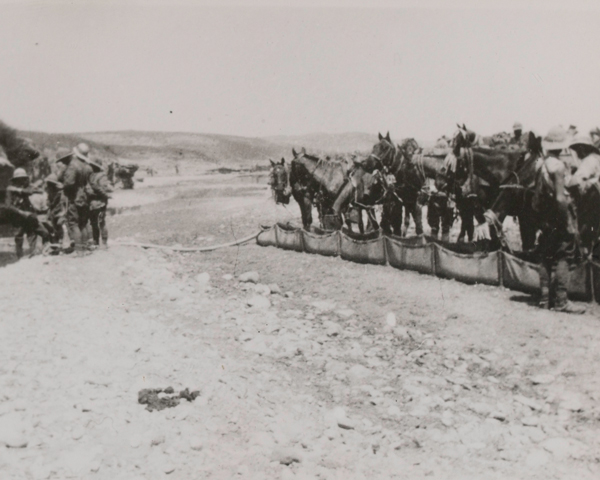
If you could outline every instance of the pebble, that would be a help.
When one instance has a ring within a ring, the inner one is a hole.
[[[276,284],[269,284],[268,287],[269,287],[272,294],[281,294],[281,288]]]
[[[28,440],[24,432],[24,426],[19,416],[8,414],[7,415],[0,417],[0,445],[3,445],[9,448],[25,448],[28,444]]]
[[[285,297],[288,298],[292,298],[294,297],[294,293],[292,291],[289,291],[285,292]]]
[[[581,395],[573,392],[566,392],[562,394],[560,403],[559,407],[563,409],[575,412],[583,410],[583,401]]]
[[[190,448],[193,450],[198,451],[202,450],[204,446],[204,442],[198,437],[192,437],[190,440]]]
[[[259,294],[262,295],[267,296],[271,294],[271,290],[269,286],[262,284],[255,284],[254,287],[254,291]]]
[[[554,376],[546,374],[540,374],[542,375],[538,375],[530,377],[530,380],[532,384],[536,385],[540,385],[549,384],[553,382],[554,382],[555,378]]]
[[[393,328],[397,326],[397,324],[396,315],[392,312],[388,312],[385,318],[385,322],[388,327],[393,329]]]
[[[371,376],[372,375],[372,371],[362,365],[358,364],[351,367],[348,371],[348,378],[355,383],[361,382],[363,380]]]
[[[260,276],[258,272],[254,271],[249,271],[241,274],[238,278],[240,282],[246,283],[250,282],[251,283],[259,283],[260,279]]]
[[[400,326],[396,326],[393,330],[394,335],[399,338],[406,340],[409,339],[409,335],[408,330],[404,327]]]
[[[534,416],[526,416],[521,419],[521,423],[525,426],[535,426],[539,425],[539,418]]]
[[[554,458],[562,460],[568,458],[570,454],[571,447],[569,441],[565,438],[551,438],[542,442],[541,445],[545,450],[552,454]]]
[[[158,433],[153,436],[150,443],[152,447],[153,446],[157,446],[164,443],[165,441],[165,435],[161,433]]]
[[[331,337],[340,335],[343,331],[342,327],[337,323],[331,321],[327,321],[323,323],[324,327],[327,335]]]
[[[527,455],[525,461],[526,465],[533,468],[540,467],[548,463],[550,459],[550,455],[545,451],[540,449],[536,449]]]
[[[339,316],[344,318],[348,318],[356,314],[357,313],[353,310],[348,308],[349,309],[341,309],[335,310],[335,313]]]
[[[78,426],[74,428],[71,433],[71,437],[75,440],[78,440],[82,438],[85,432],[83,428],[80,426]]]
[[[200,285],[208,285],[210,281],[210,274],[206,272],[204,272],[195,276],[195,278],[196,282]]]
[[[289,448],[278,448],[272,452],[271,459],[272,462],[277,462],[283,465],[290,465],[293,463],[300,463],[302,460],[301,455],[295,449]]]
[[[257,295],[253,295],[246,300],[246,304],[251,307],[257,309],[266,309],[270,307],[271,303],[269,299],[261,295],[255,294]]]
[[[233,279],[233,275],[229,274],[225,274],[222,276],[223,280],[229,281]]]
[[[129,443],[132,448],[137,448],[141,445],[142,441],[141,437],[138,435],[133,435],[130,439]]]

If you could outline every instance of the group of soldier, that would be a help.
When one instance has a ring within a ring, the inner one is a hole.
[[[586,181],[600,182],[600,150],[590,136],[577,134],[577,128],[572,125],[568,128],[557,126],[551,128],[541,142],[546,156],[536,164],[536,174],[533,207],[538,216],[541,227],[538,232],[536,252],[540,261],[540,289],[541,293],[539,306],[569,313],[583,313],[586,309],[567,300],[567,293],[570,271],[578,256],[578,228],[576,211],[573,199],[569,193],[569,187],[575,186],[578,167],[586,160],[596,166],[592,171],[591,178]],[[486,146],[523,150],[527,149],[527,139],[521,123],[516,122],[513,127],[513,135],[503,134],[494,135],[486,141],[477,136],[474,146]],[[435,201],[431,201],[428,216],[436,217],[427,220],[437,228],[439,220],[445,213],[437,210]],[[435,146],[439,148],[449,145],[448,139],[442,137]],[[450,220],[441,222],[447,224],[445,234],[447,239],[452,213],[450,210]],[[433,235],[437,236],[437,230],[432,229]]]
[[[29,175],[23,168],[15,168],[6,197],[6,204],[25,212],[38,213],[45,212],[51,244],[55,250],[82,256],[90,253],[97,248],[107,248],[108,234],[106,223],[106,211],[112,188],[102,165],[102,160],[90,157],[90,147],[85,143],[79,143],[72,151],[57,156],[55,172],[45,178],[43,186],[46,196],[40,196],[40,190],[32,185]],[[15,236],[16,254],[22,258],[25,229],[20,228]],[[33,234],[29,239],[30,249],[35,249],[36,240]],[[45,198],[45,205],[36,204],[35,198]]]

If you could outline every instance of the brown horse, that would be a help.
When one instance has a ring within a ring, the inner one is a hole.
[[[406,210],[404,234],[407,228],[407,224],[411,215],[414,221],[417,235],[422,233],[421,207],[418,203],[419,196],[429,177],[434,179],[441,165],[439,160],[434,158],[415,154],[420,149],[415,139],[405,139],[401,145],[396,145],[392,142],[388,131],[385,137],[379,134],[379,142],[375,144],[368,159],[361,164],[355,175],[356,192],[349,186],[340,195],[336,201],[334,210],[350,198],[354,196],[363,203],[369,201],[380,201],[383,205],[381,226],[385,233],[402,235],[403,217],[402,208]],[[381,180],[378,186],[376,179]]]
[[[477,228],[476,239],[491,239],[490,249],[494,250],[501,248],[510,249],[504,237],[502,227],[506,216],[513,216],[518,218],[523,252],[534,248],[537,231],[539,227],[536,213],[533,209],[532,202],[534,191],[536,172],[539,159],[544,158],[540,138],[530,131],[528,141],[528,149],[526,154],[519,162],[516,168],[502,183],[498,188],[499,193],[493,203],[482,216],[477,215],[477,219],[480,224]]]
[[[270,183],[276,203],[287,205],[292,195],[300,207],[303,226],[308,231],[312,224],[312,211],[313,205],[317,207],[321,226],[326,230],[341,228],[342,213],[347,226],[351,229],[352,223],[358,223],[359,231],[364,232],[364,225],[362,221],[362,212],[352,205],[346,205],[340,215],[336,215],[333,211],[332,206],[338,194],[349,182],[349,174],[352,168],[346,163],[330,160],[325,160],[308,154],[304,148],[299,152],[292,150],[294,158],[288,166],[283,158],[280,163],[271,162]]]
[[[511,178],[523,162],[528,150],[505,151],[471,146],[476,138],[476,134],[466,128],[463,123],[454,136],[452,142],[452,156],[446,159],[446,165],[444,177],[446,190],[455,200],[461,220],[461,230],[458,241],[463,241],[466,233],[470,242],[473,240],[474,226],[474,217],[483,218],[483,212],[490,207],[500,193],[500,186]]]

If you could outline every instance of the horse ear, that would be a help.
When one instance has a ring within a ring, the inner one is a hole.
[[[269,159],[270,162],[272,167],[276,166],[275,165],[275,162],[273,160]]]
[[[386,140],[391,141],[389,130],[386,135]]]
[[[378,133],[378,136],[379,140],[383,140],[384,137],[380,134],[382,133]]]
[[[456,124],[458,129],[461,130],[462,127],[457,123],[458,124]]]
[[[303,146],[301,150],[302,154],[306,155],[306,150]]]
[[[463,124],[462,128],[466,131],[468,131],[468,130],[464,123]]]
[[[280,161],[281,165],[283,165],[285,164],[285,158],[282,157],[281,162]]]
[[[297,157],[298,155],[294,148],[292,148],[292,152],[294,157]]]

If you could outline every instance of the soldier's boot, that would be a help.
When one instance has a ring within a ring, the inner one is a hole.
[[[541,295],[538,304],[539,307],[543,309],[549,309],[550,307],[550,295],[549,288],[547,287],[542,287],[541,290]]]
[[[557,292],[557,296],[554,309],[552,310],[559,312],[575,314],[582,314],[586,312],[586,307],[572,303],[573,302],[568,301],[566,292],[561,291]]]
[[[18,259],[22,258],[24,254],[23,246],[24,240],[23,238],[17,238],[19,237],[15,238],[15,252]]]

